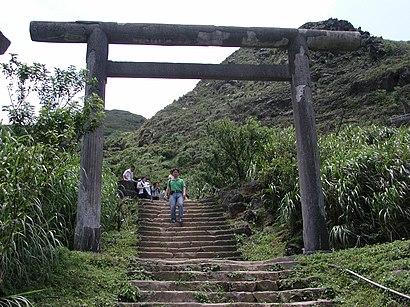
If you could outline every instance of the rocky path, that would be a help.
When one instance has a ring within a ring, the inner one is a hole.
[[[237,249],[235,236],[226,221],[223,210],[214,204],[186,201],[184,207],[184,219],[182,225],[170,222],[168,205],[164,201],[142,202],[139,207],[139,237],[138,255],[134,269],[129,274],[136,278],[131,283],[139,288],[140,302],[136,303],[121,302],[118,306],[213,306],[333,306],[331,301],[321,299],[324,289],[307,287],[308,281],[299,280],[295,282],[288,278],[293,271],[292,267],[296,264],[291,257],[278,258],[265,261],[244,261]]]

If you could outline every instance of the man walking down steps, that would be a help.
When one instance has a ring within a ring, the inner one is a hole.
[[[176,223],[176,204],[178,204],[178,221],[182,226],[183,213],[184,209],[183,208],[183,203],[186,197],[186,187],[185,183],[183,179],[179,178],[179,169],[175,168],[171,170],[172,179],[168,180],[166,195],[169,196],[170,213],[171,223]]]

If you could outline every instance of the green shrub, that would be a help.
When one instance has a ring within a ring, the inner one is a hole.
[[[395,240],[410,237],[410,232],[407,226],[410,222],[410,140],[409,128],[392,128],[371,126],[364,128],[350,126],[336,134],[329,134],[319,138],[319,149],[321,160],[321,172],[324,201],[331,244],[335,248],[342,248]],[[292,236],[300,236],[302,228],[302,219],[299,180],[297,165],[295,133],[294,129],[264,128],[251,120],[240,127],[227,120],[208,125],[211,141],[204,156],[205,166],[202,175],[206,180],[199,181],[213,188],[218,188],[236,181],[245,182],[255,178],[262,184],[265,208],[276,217],[276,222]],[[252,173],[251,177],[246,175]]]
[[[203,168],[203,172],[207,174],[207,181],[212,183],[213,186],[220,188],[236,182],[244,182],[249,179],[254,175],[254,164],[257,157],[262,151],[268,135],[268,130],[264,127],[260,126],[256,120],[250,118],[244,125],[238,125],[229,119],[220,120],[212,123],[207,126],[208,141],[205,146],[202,152],[203,156],[201,160],[204,161]]]
[[[408,238],[410,234],[407,226],[410,222],[410,209],[409,205],[410,195],[410,152],[408,144],[410,144],[410,133],[408,128],[382,128],[373,126],[368,128],[348,127],[338,135],[329,135],[323,138],[320,144],[322,160],[322,179],[330,237],[334,247],[359,246],[379,242],[391,241],[397,239]]]
[[[56,178],[55,169],[61,164],[65,164],[66,160],[51,148],[42,144],[30,144],[30,136],[13,137],[8,130],[0,127],[0,175],[2,179],[0,183],[0,203],[2,204],[0,212],[0,241],[1,245],[0,270],[0,289],[19,280],[27,280],[29,275],[34,273],[40,276],[47,276],[49,265],[54,257],[54,247],[60,244],[59,236],[54,228],[59,222],[56,215],[58,211],[50,208],[50,204],[43,201],[49,195],[51,182]],[[55,157],[50,160],[50,156]]]
[[[389,128],[372,126],[366,128],[348,127],[338,134],[330,134],[319,139],[319,148],[321,159],[321,172],[326,214],[331,243],[334,248],[341,248],[394,240],[409,237],[410,233],[407,226],[410,222],[410,207],[408,206],[410,197],[410,154],[409,150],[410,138],[409,128]],[[279,131],[273,128],[271,141],[266,144],[265,152],[260,155],[259,163],[262,171],[259,179],[266,187],[264,198],[280,224],[290,230],[292,234],[300,233],[302,222],[294,134],[291,129]]]

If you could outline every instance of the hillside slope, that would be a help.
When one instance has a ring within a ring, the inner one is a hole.
[[[143,116],[134,114],[130,112],[121,110],[105,110],[104,129],[104,136],[108,136],[115,132],[128,132],[137,130],[146,120]]]
[[[317,125],[319,132],[333,131],[347,124],[355,124],[366,125],[371,123],[388,125],[391,116],[403,114],[403,107],[410,99],[410,42],[401,42],[387,41],[355,28],[349,22],[330,19],[326,21],[314,23],[307,23],[301,28],[309,28],[351,31],[361,31],[364,46],[353,52],[310,52],[311,60],[310,64],[314,105]],[[242,123],[247,117],[252,116],[268,126],[287,126],[293,124],[290,84],[286,82],[265,82],[225,80],[201,80],[194,89],[147,120],[137,132],[136,139],[139,146],[168,143],[181,144],[200,138],[206,123],[226,117]],[[287,62],[287,52],[276,49],[240,48],[222,63],[255,64],[281,64]]]

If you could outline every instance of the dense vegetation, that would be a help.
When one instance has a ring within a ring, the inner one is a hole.
[[[11,102],[5,109],[9,112],[10,126],[0,128],[0,269],[0,304],[25,304],[27,295],[41,305],[51,305],[55,302],[92,305],[115,304],[118,296],[135,297],[135,293],[123,283],[136,241],[134,216],[138,203],[119,200],[116,194],[116,183],[125,168],[132,164],[137,165],[137,175],[148,175],[152,181],[163,182],[171,167],[179,165],[192,197],[212,196],[224,205],[234,199],[243,205],[243,211],[231,221],[234,226],[245,223],[250,232],[237,238],[245,257],[251,261],[302,251],[301,232],[302,226],[294,130],[288,84],[278,83],[234,81],[200,81],[195,89],[148,120],[120,112],[129,119],[130,131],[121,132],[109,121],[104,122],[110,133],[106,137],[104,154],[102,220],[103,233],[102,254],[98,255],[70,251],[74,234],[79,168],[79,143],[83,135],[101,123],[102,115],[101,101],[96,96],[90,101],[78,102],[78,95],[88,81],[85,72],[77,72],[73,67],[50,74],[42,64],[26,65],[13,56],[9,64],[0,64],[1,70],[9,82]],[[317,52],[311,54],[313,87],[319,139],[322,180],[330,242],[335,250],[356,247],[348,250],[304,259],[313,274],[322,274],[320,280],[334,292],[334,297],[348,305],[368,306],[368,297],[375,297],[374,304],[399,306],[402,302],[347,280],[345,274],[335,274],[330,264],[346,267],[354,261],[361,260],[353,268],[361,273],[376,272],[368,276],[404,292],[409,292],[408,253],[410,214],[410,132],[408,127],[395,128],[390,125],[389,118],[401,114],[410,98],[410,43],[384,41],[362,32],[365,44],[356,52]],[[226,63],[284,63],[287,59],[284,51],[262,49],[240,49],[227,59]],[[29,99],[29,93],[37,93],[41,108],[37,116]],[[394,280],[393,270],[403,270]],[[37,293],[16,294],[32,290],[42,290]],[[349,30],[355,29],[349,24],[342,23]],[[376,245],[357,249],[370,244]]]
[[[329,236],[332,247],[336,249],[390,241],[410,237],[410,233],[407,226],[410,222],[410,129],[405,127],[397,128],[378,127],[374,126],[364,128],[348,126],[337,134],[327,134],[319,139],[321,162],[321,171]],[[256,180],[260,186],[259,196],[262,201],[265,210],[259,212],[260,217],[253,217],[251,221],[266,227],[263,216],[269,213],[274,217],[276,226],[285,231],[292,237],[301,233],[302,223],[298,172],[297,167],[295,132],[292,128],[285,129],[261,127],[252,119],[244,125],[237,126],[229,120],[223,120],[213,124],[209,136],[213,142],[207,143],[206,158],[200,159],[203,163],[203,173],[208,182],[219,188],[235,183]],[[254,205],[249,204],[248,212],[257,212],[254,199]]]
[[[2,71],[9,82],[8,86],[12,103],[4,108],[9,112],[10,127],[0,126],[0,206],[0,297],[7,296],[25,288],[30,282],[46,282],[59,260],[57,247],[65,246],[70,249],[73,244],[76,214],[77,188],[79,177],[79,163],[78,144],[82,136],[99,125],[101,112],[98,97],[84,106],[74,100],[77,93],[83,89],[87,81],[85,72],[77,72],[72,66],[65,70],[57,69],[52,76],[43,65],[37,64],[30,66],[18,61],[14,54],[8,64],[1,64]],[[117,203],[116,196],[116,177],[105,166],[101,225],[107,230],[116,226],[115,215]],[[39,114],[35,115],[30,99],[30,94],[37,94],[41,106]],[[6,304],[14,299],[0,299],[0,304]]]

